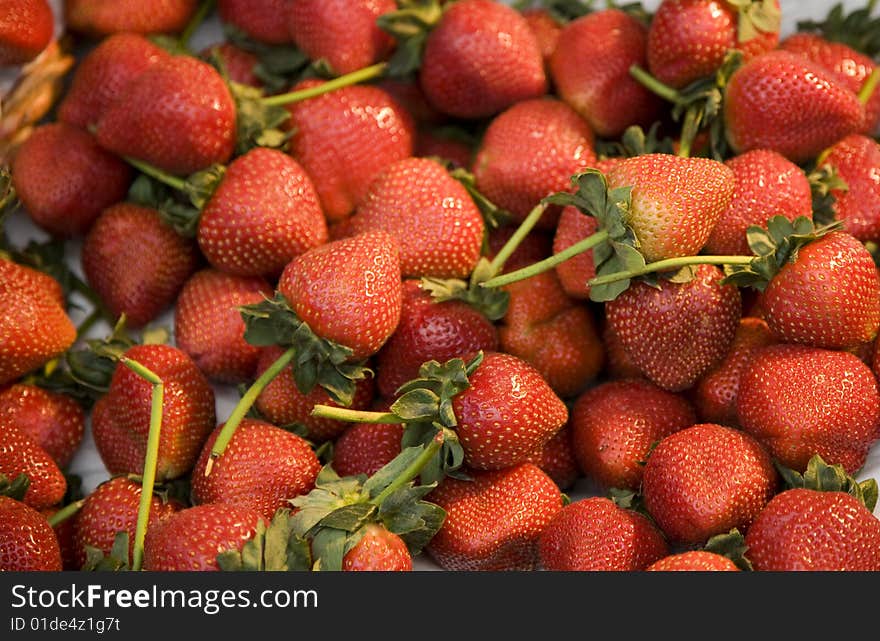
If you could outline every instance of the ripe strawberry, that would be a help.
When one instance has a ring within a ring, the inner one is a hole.
[[[26,64],[38,56],[49,44],[53,35],[55,22],[52,8],[46,0],[1,0],[0,5],[0,67]]]
[[[581,473],[575,457],[572,439],[572,431],[568,424],[561,429],[537,451],[533,453],[526,461],[535,464],[551,478],[562,491],[571,487],[580,478]]]
[[[553,239],[548,230],[543,230],[535,227],[522,241],[504,263],[502,273],[516,270],[551,256]],[[517,230],[517,225],[503,225],[495,229],[490,230],[488,236],[488,259],[492,260]]]
[[[470,472],[472,480],[468,481],[447,477],[425,498],[446,510],[446,517],[440,529],[425,548],[430,557],[444,569],[454,571],[501,571],[532,570],[538,567],[538,538],[553,518],[562,508],[562,499],[559,488],[548,475],[532,463],[524,463],[499,470],[487,472]]]
[[[22,500],[27,505],[38,510],[55,505],[61,501],[67,489],[67,482],[60,469],[51,457],[39,444],[36,440],[11,423],[0,422],[0,473],[10,479],[14,479],[21,474],[26,475],[30,482]]]
[[[215,425],[215,401],[214,392],[208,381],[189,356],[178,348],[167,345],[135,345],[124,352],[123,357],[135,361],[154,372],[164,383],[164,399],[156,476],[159,481],[177,478],[189,472],[197,459],[203,443]],[[99,455],[111,474],[143,474],[147,434],[149,430],[152,388],[151,384],[121,363],[116,366],[107,392],[95,403],[92,413],[92,432]]]
[[[522,15],[513,8],[492,0],[464,0],[447,6],[439,23],[428,33],[419,74],[421,87],[429,101],[437,110],[454,117],[472,119],[490,117],[519,102],[546,94],[548,84],[538,43]]]
[[[439,112],[430,105],[417,79],[411,75],[404,76],[387,75],[380,77],[374,84],[384,91],[407,113],[411,116],[417,128],[441,126],[450,122],[449,117]]]
[[[48,571],[62,571],[62,563],[60,547],[55,533],[45,517],[35,509],[21,502],[6,496],[0,496],[0,571],[19,572]]]
[[[870,447],[880,435],[880,393],[870,368],[851,353],[781,343],[761,348],[754,354],[741,375],[737,406],[739,422],[743,429],[765,444],[781,465],[803,472],[811,456],[818,454],[830,464],[841,464],[850,474],[862,468]]]
[[[63,570],[75,571],[80,569],[75,560],[75,518],[69,517],[52,526],[59,543]],[[60,511],[60,507],[52,507],[40,510],[40,514],[44,516],[47,520],[51,518]]]
[[[571,175],[595,164],[594,136],[589,124],[565,103],[555,98],[543,97],[518,102],[495,117],[490,123],[482,139],[474,160],[474,173],[477,188],[495,204],[509,211],[516,221],[521,221],[548,194],[570,189]],[[539,224],[542,228],[553,229],[559,217],[559,208],[552,208],[541,217]]]
[[[692,571],[696,572],[717,571],[740,571],[733,561],[723,555],[702,550],[689,550],[661,558],[644,569],[648,571]]]
[[[100,37],[122,32],[133,32],[142,34],[175,33],[183,30],[199,5],[197,0],[65,0],[64,5],[64,13],[65,23],[71,30],[95,37]]]
[[[73,72],[69,87],[58,106],[57,120],[84,128],[96,124],[103,113],[123,92],[130,82],[159,61],[169,57],[165,51],[140,34],[130,33],[119,33],[105,37],[81,58]]]
[[[604,382],[580,395],[572,406],[570,422],[574,452],[581,472],[604,487],[637,490],[642,480],[643,464],[653,445],[668,435],[695,424],[695,413],[693,407],[683,396],[666,391],[647,381],[630,379]]]
[[[241,550],[245,543],[254,537],[258,523],[263,520],[258,512],[240,506],[217,503],[196,506],[184,509],[160,521],[146,531],[143,570],[148,571],[218,571],[217,554],[229,550]]]
[[[602,340],[605,348],[606,356],[606,362],[605,373],[611,380],[630,379],[643,379],[645,378],[641,370],[634,364],[624,348],[614,329],[610,324],[606,322],[602,332]]]
[[[0,279],[45,298],[63,308],[67,305],[66,295],[59,281],[48,273],[13,261],[0,256]]]
[[[728,532],[735,527],[743,533],[778,489],[779,479],[770,454],[758,440],[739,430],[714,424],[703,423],[691,426],[663,438],[650,453],[643,471],[642,490],[645,507],[672,544],[703,544],[713,536]]]
[[[380,28],[376,21],[379,16],[397,10],[397,3],[393,0],[297,0],[291,4],[287,17],[287,25],[291,39],[311,60],[324,59],[336,75],[347,74],[385,59],[390,54],[395,43],[391,36]]]
[[[458,139],[453,136],[448,136],[442,131],[434,129],[423,128],[418,130],[413,155],[424,159],[431,157],[451,164],[452,168],[461,168],[470,171],[472,166],[473,158],[475,151],[472,145],[468,142]]]
[[[291,37],[287,21],[291,7],[294,3],[290,0],[217,0],[217,13],[221,21],[238,29],[258,42],[269,44],[287,44],[291,42]]]
[[[365,532],[362,538],[343,556],[343,571],[412,571],[412,558],[404,540],[380,524],[372,523],[365,527]]]
[[[129,536],[129,565],[132,557],[136,526],[142,489],[141,484],[123,476],[117,476],[99,484],[85,499],[79,511],[73,519],[75,526],[75,564],[77,569],[82,568],[87,558],[86,546],[102,551],[105,555],[110,555],[117,532],[127,532]],[[179,501],[167,500],[155,495],[151,499],[148,528],[152,527],[161,520],[182,509],[183,505]]]
[[[236,106],[229,89],[219,72],[207,63],[190,56],[173,56],[159,60],[130,81],[115,100],[101,114],[97,122],[96,137],[100,145],[113,153],[138,159],[175,175],[189,175],[217,163],[225,163],[232,157],[236,140]],[[167,132],[176,132],[170,137]]]
[[[195,243],[178,235],[171,226],[165,223],[157,210],[123,201],[105,210],[94,223],[84,239],[81,253],[82,267],[87,282],[114,316],[126,315],[128,328],[138,328],[150,322],[171,305],[190,276],[198,267],[199,254]]]
[[[661,532],[645,515],[620,507],[608,498],[593,497],[576,501],[567,505],[547,524],[539,539],[539,552],[541,564],[546,571],[641,571],[670,552]]]
[[[841,139],[830,148],[824,162],[834,169],[838,177],[846,183],[847,189],[832,189],[830,193],[834,198],[833,210],[837,220],[843,221],[843,229],[847,232],[863,242],[880,240],[880,173],[876,169],[880,164],[880,145],[872,138],[859,134],[854,134]]]
[[[735,154],[756,149],[767,149],[776,151],[795,163],[806,162],[840,139],[861,129],[864,121],[864,110],[855,93],[839,83],[831,72],[802,56],[783,50],[775,50],[757,56],[734,72],[727,86],[723,109],[726,138]]]
[[[605,9],[575,19],[563,28],[549,65],[551,78],[560,97],[586,119],[598,136],[617,139],[629,125],[648,126],[660,117],[662,101],[630,76],[629,69],[632,65],[645,66],[648,30],[640,21],[618,9]]]
[[[696,80],[712,75],[721,65],[727,52],[732,49],[742,51],[744,61],[776,48],[779,42],[780,9],[778,0],[764,0],[760,2],[734,3],[715,0],[662,0],[652,20],[648,35],[647,54],[649,71],[660,81],[676,88],[681,88]]]
[[[199,53],[200,58],[213,63],[219,62],[230,80],[236,83],[256,88],[263,89],[265,84],[255,71],[256,67],[260,62],[257,55],[230,42],[223,41],[212,44],[202,49]]]
[[[551,58],[557,46],[562,29],[562,26],[547,9],[540,7],[533,7],[522,10],[522,14],[538,45],[546,71]]]
[[[336,440],[334,444],[332,467],[341,476],[354,476],[360,474],[371,476],[401,453],[404,428],[402,424],[353,423]]]
[[[792,221],[802,216],[812,219],[812,197],[809,182],[803,170],[780,154],[770,150],[757,149],[732,157],[724,163],[734,172],[735,188],[731,203],[712,230],[705,247],[707,253],[725,255],[746,255],[750,253],[746,232],[749,226],[756,225],[766,228],[767,221],[774,216],[783,216]]]
[[[37,126],[18,149],[12,163],[13,185],[30,218],[42,229],[55,236],[68,237],[84,235],[104,209],[125,199],[131,180],[131,171],[127,164],[99,146],[91,134],[61,121]]]
[[[728,351],[741,316],[741,298],[737,287],[721,284],[724,276],[719,268],[707,264],[696,267],[694,279],[683,283],[663,281],[655,288],[643,282],[635,282],[625,292],[605,305],[607,320],[634,364],[654,383],[668,391],[681,391],[690,387],[704,374],[717,364]]]
[[[577,299],[588,299],[590,290],[589,281],[596,276],[596,269],[592,250],[588,250],[556,266],[555,271],[564,290],[570,297]],[[555,231],[553,239],[553,253],[557,254],[579,241],[592,235],[598,230],[598,222],[596,218],[585,215],[574,206],[567,206],[562,209]]]
[[[52,458],[60,468],[66,467],[81,444],[85,429],[85,414],[82,408],[72,397],[32,385],[20,383],[0,391],[0,423],[13,425],[18,429],[33,438]]]

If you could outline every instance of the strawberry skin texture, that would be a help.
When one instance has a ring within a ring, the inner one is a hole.
[[[740,571],[733,561],[722,555],[701,550],[690,550],[670,555],[656,561],[644,570],[649,571],[691,571],[695,572],[718,571]]]
[[[833,232],[801,248],[794,262],[786,263],[761,294],[764,317],[773,335],[781,341],[834,349],[850,348],[875,339],[880,327],[880,280],[870,252],[853,236],[844,232]]]
[[[712,230],[705,247],[707,253],[719,255],[749,255],[751,251],[748,245],[746,231],[749,226],[756,225],[766,228],[767,221],[774,216],[783,216],[790,221],[802,216],[812,219],[812,196],[809,182],[806,175],[802,169],[775,151],[756,149],[731,158],[724,163],[734,172],[735,187],[731,203]]]
[[[836,170],[837,174],[848,185],[846,190],[835,189],[831,191],[836,201],[833,206],[836,218],[843,221],[843,229],[863,242],[880,240],[880,145],[872,138],[859,134],[853,134],[839,141],[831,147],[825,162]]]
[[[184,285],[177,299],[174,311],[174,328],[175,344],[192,358],[196,364],[210,380],[223,383],[237,383],[249,381],[254,374],[261,350],[244,339],[245,324],[237,307],[257,303],[272,296],[273,288],[266,280],[260,277],[232,275],[212,268],[205,268],[192,275]]]
[[[85,429],[85,414],[81,406],[71,397],[32,385],[20,383],[0,391],[0,423],[13,425],[36,440],[40,445],[52,458],[60,468],[66,467],[81,444]]]
[[[232,160],[217,188],[203,209],[198,225],[197,240],[203,255],[216,268],[235,275],[277,277],[291,259],[328,241],[327,226],[314,185],[301,165],[284,152],[265,148],[256,148]]]
[[[387,572],[412,570],[412,558],[404,541],[397,535],[378,524],[372,523],[365,527],[366,531],[363,536],[343,557],[343,571],[380,571]]]
[[[643,373],[632,361],[611,324],[606,322],[602,332],[602,338],[606,354],[606,364],[603,372],[610,380],[633,379],[646,379]]]
[[[208,64],[190,56],[172,56],[158,61],[128,83],[117,99],[104,110],[97,123],[96,138],[101,146],[118,155],[134,157],[172,174],[186,176],[215,164],[229,161],[234,151],[236,135],[236,107],[229,89],[219,72]],[[170,137],[167,132],[176,132]]]
[[[34,59],[44,50],[51,40],[54,32],[54,17],[52,8],[46,0],[1,0],[0,5],[0,67],[7,66],[21,65]]]
[[[695,270],[695,279],[685,283],[661,281],[658,290],[643,282],[635,282],[616,299],[605,304],[606,318],[633,364],[639,368],[647,378],[664,389],[677,392],[690,388],[702,375],[717,364],[725,356],[734,337],[741,315],[741,297],[738,289],[730,285],[720,285],[724,275],[716,266],[700,265]]]
[[[550,60],[557,46],[562,29],[562,25],[544,8],[537,7],[522,10],[522,15],[536,39],[546,70]]]
[[[781,344],[762,348],[754,354],[742,374],[737,404],[739,423],[744,430],[763,442],[782,465],[803,472],[813,454],[819,454],[829,465],[840,464],[852,475],[863,466],[869,449],[880,435],[880,392],[871,369],[851,353],[799,345]]]
[[[65,22],[71,30],[81,32],[93,37],[100,37],[122,32],[132,32],[142,34],[176,33],[182,31],[189,21],[198,6],[198,0],[66,0],[64,4]]]
[[[663,102],[629,75],[631,65],[646,66],[647,28],[635,18],[618,9],[606,9],[575,19],[563,28],[549,63],[550,76],[559,96],[585,118],[597,135],[608,138],[618,138],[629,125],[648,126],[660,117]]]
[[[443,131],[433,129],[423,128],[418,130],[414,151],[415,156],[425,158],[432,157],[450,163],[455,168],[463,168],[470,171],[475,150],[470,144],[445,136]]]
[[[217,13],[221,21],[242,31],[256,41],[267,44],[287,44],[291,42],[287,19],[293,3],[291,0],[217,0]]]
[[[264,82],[255,74],[255,69],[259,63],[259,58],[254,54],[229,42],[222,41],[210,45],[199,52],[199,58],[210,61],[215,58],[221,60],[228,76],[231,81],[240,84],[262,89],[264,88]]]
[[[21,502],[6,496],[0,496],[0,571],[19,572],[28,572],[41,571],[56,572],[62,570],[61,552],[57,536],[45,517],[35,509]]]
[[[126,202],[122,202],[107,209],[100,215],[84,238],[81,255],[83,272],[88,283],[115,317],[126,314],[128,328],[141,327],[153,320],[172,304],[183,286],[199,265],[198,249],[193,241],[183,238],[161,219],[159,212],[154,209]]]
[[[362,474],[370,476],[392,460],[401,452],[401,445],[405,427],[399,424],[382,424],[356,423],[349,426],[336,440],[334,444],[332,467],[341,476],[351,476]]]
[[[572,405],[570,422],[574,452],[580,469],[584,475],[605,487],[637,490],[641,483],[645,460],[654,444],[669,435],[694,424],[696,416],[693,407],[683,396],[664,390],[645,380],[630,379],[604,382],[583,393]]]
[[[525,571],[537,569],[539,565],[538,550],[538,537],[562,507],[562,496],[558,487],[548,475],[532,463],[523,463],[495,471],[470,471],[471,481],[465,481],[447,477],[425,499],[438,505],[446,511],[446,519],[438,532],[424,549],[445,571]]]
[[[522,15],[513,8],[492,0],[463,0],[448,6],[440,21],[427,37],[419,76],[421,86],[429,102],[442,113],[458,118],[473,119],[489,117],[519,102],[544,95],[549,87],[538,42]]]
[[[11,287],[21,288],[25,292],[30,292],[35,295],[55,303],[63,309],[67,304],[64,290],[56,279],[47,273],[7,259],[0,256],[0,281],[6,282]]]
[[[663,438],[650,453],[643,471],[642,492],[646,509],[671,542],[688,545],[703,544],[714,535],[725,533],[736,527],[743,533],[778,489],[779,479],[770,454],[760,442],[745,432],[715,424],[704,423],[691,426]]]
[[[353,349],[351,359],[361,359],[375,354],[394,332],[400,319],[401,303],[401,275],[398,243],[386,232],[378,231],[365,233],[331,242],[308,251],[289,263],[279,279],[278,290],[284,295],[299,318],[308,324],[317,335]]]
[[[572,175],[595,164],[594,136],[589,124],[564,102],[554,98],[544,97],[518,102],[495,117],[491,122],[476,153],[473,167],[477,188],[495,204],[509,211],[515,221],[522,221],[542,198],[554,192],[571,190],[570,179]],[[546,229],[553,229],[559,217],[559,207],[554,207],[542,215],[539,225]]]
[[[13,185],[30,218],[42,229],[57,237],[72,237],[84,235],[103,210],[125,199],[131,181],[132,173],[128,165],[99,146],[91,134],[61,121],[38,126],[18,149],[12,163]]]
[[[855,93],[839,83],[828,70],[804,57],[784,50],[775,50],[757,56],[734,72],[727,85],[723,111],[726,136],[734,154],[761,148],[776,151],[795,163],[807,162],[840,139],[861,129],[864,121],[864,110]]]
[[[562,491],[571,487],[582,476],[574,454],[571,429],[568,424],[561,429],[537,451],[532,453],[526,462],[530,462],[536,465],[546,473],[557,485]]]
[[[619,507],[608,498],[594,497],[570,503],[555,515],[542,532],[539,539],[539,551],[542,568],[549,571],[640,571],[669,553],[669,548],[660,531],[642,514]]]
[[[230,550],[240,550],[246,542],[254,537],[258,523],[263,519],[258,512],[236,505],[216,503],[186,508],[158,522],[147,530],[144,547],[144,570],[161,572],[178,571],[220,571],[216,558],[219,553]]]
[[[782,492],[773,498],[758,516],[746,536],[747,554],[756,571],[880,571],[880,521],[856,498],[844,492],[822,491],[800,488]]]
[[[588,283],[596,274],[592,248],[561,263],[554,268],[564,290],[571,298],[587,300],[591,289]],[[579,241],[592,235],[598,230],[598,222],[596,218],[584,214],[573,206],[567,206],[562,209],[555,231],[553,239],[553,253],[557,254]]]
[[[24,503],[37,510],[53,506],[62,500],[67,489],[67,482],[60,469],[49,454],[39,444],[36,440],[13,424],[2,422],[0,427],[0,473],[12,481],[20,474],[26,474],[31,482],[23,498]]]

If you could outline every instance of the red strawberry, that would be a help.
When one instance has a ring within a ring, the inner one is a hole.
[[[65,0],[64,5],[64,16],[66,25],[72,30],[97,37],[123,32],[133,32],[143,34],[176,33],[184,29],[198,6],[198,0]]]
[[[176,347],[155,344],[151,345],[137,345],[126,350],[122,357],[135,361],[154,372],[164,383],[164,399],[156,476],[159,481],[180,477],[191,470],[208,435],[215,426],[215,403],[214,392],[205,377],[188,355]],[[114,371],[107,393],[95,403],[92,414],[92,432],[99,455],[111,474],[143,474],[147,436],[150,420],[152,385],[120,362]]]
[[[446,136],[443,131],[423,128],[418,131],[414,151],[415,156],[423,158],[431,157],[440,159],[451,164],[455,168],[462,168],[469,171],[472,165],[474,150],[470,143],[457,139],[453,136]]]
[[[55,22],[52,8],[46,0],[1,0],[0,5],[0,67],[26,64],[34,59],[47,47],[53,36]]]
[[[349,234],[380,230],[388,232],[395,238],[400,249],[401,269],[404,277],[467,278],[480,258],[485,227],[482,215],[462,184],[450,175],[444,167],[433,160],[421,158],[407,158],[391,164],[373,181],[349,222]]]
[[[742,52],[745,61],[777,47],[779,41],[780,9],[778,0],[764,0],[760,2],[734,3],[716,0],[663,0],[654,15],[649,29],[647,51],[648,67],[652,74],[662,82],[676,88],[681,88],[696,80],[712,75],[721,65],[729,50],[736,49]],[[757,19],[752,17],[759,12]]]
[[[259,513],[240,506],[219,503],[190,507],[163,519],[147,530],[145,541],[143,570],[148,571],[219,571],[216,557],[219,553],[231,550],[239,550],[254,537],[258,523],[263,519]]]
[[[716,535],[726,533],[735,527],[743,533],[778,489],[779,479],[769,453],[758,440],[736,429],[705,423],[689,427],[664,437],[650,453],[644,468],[641,488],[646,509],[672,543],[703,544]]]
[[[68,570],[75,571],[80,569],[75,560],[75,518],[67,518],[52,526],[58,541],[60,549],[62,562],[62,570]],[[39,511],[47,520],[51,518],[60,511],[60,507],[51,507]]]
[[[562,25],[554,18],[548,10],[540,7],[535,7],[522,10],[522,14],[535,38],[546,68],[557,46],[562,29]]]
[[[712,230],[705,247],[707,253],[725,255],[746,255],[750,253],[746,232],[749,226],[756,225],[766,228],[768,220],[775,216],[783,216],[792,221],[802,216],[812,219],[812,198],[809,181],[802,169],[775,151],[756,149],[731,158],[724,163],[734,172],[735,188],[731,203]]]
[[[0,571],[19,572],[50,571],[56,572],[62,570],[61,553],[57,536],[45,517],[35,509],[21,502],[6,496],[0,496]]]
[[[864,121],[864,110],[855,93],[839,83],[832,73],[802,56],[783,50],[775,50],[757,56],[734,72],[727,86],[723,109],[726,137],[735,154],[761,148],[776,151],[795,163],[806,162],[842,138],[861,129]]]
[[[359,474],[372,475],[400,454],[404,428],[402,424],[355,423],[346,429],[336,440],[334,444],[332,466],[339,476],[354,476]]]
[[[256,74],[255,69],[260,62],[256,55],[230,42],[218,42],[201,50],[198,56],[209,62],[219,61],[231,81],[240,84],[262,89],[265,82]]]
[[[543,230],[539,228],[535,228],[527,235],[505,262],[501,272],[508,272],[516,270],[548,257],[552,252],[552,245],[553,239],[548,230]],[[488,253],[487,258],[491,261],[517,230],[517,225],[505,225],[498,228],[490,230],[488,240]]]
[[[505,469],[488,472],[470,472],[472,480],[468,481],[447,477],[425,498],[446,510],[444,524],[424,549],[443,569],[454,571],[492,571],[533,570],[538,567],[538,538],[562,507],[562,498],[558,487],[549,476],[532,463],[523,463]]]
[[[133,33],[119,33],[105,37],[81,58],[72,75],[69,88],[58,106],[57,120],[84,128],[96,124],[103,113],[124,91],[130,82],[159,61],[167,58],[168,54],[144,36]]]
[[[236,140],[236,107],[229,89],[218,71],[208,64],[191,56],[174,56],[161,59],[131,80],[112,103],[100,114],[96,130],[96,137],[100,145],[116,154],[133,157],[176,175],[189,175],[217,163],[225,163],[232,157]]]
[[[61,501],[67,489],[67,482],[60,469],[51,457],[38,443],[34,438],[19,429],[16,425],[0,421],[0,473],[12,481],[21,474],[26,475],[30,482],[22,501],[37,510],[53,506]]]
[[[659,118],[663,102],[629,75],[631,65],[645,66],[648,29],[640,21],[618,9],[606,9],[589,14],[574,20],[563,28],[549,66],[552,80],[560,97],[586,119],[597,134],[604,137],[617,138],[631,125],[648,126]]]
[[[60,468],[66,467],[80,446],[85,430],[85,413],[79,404],[71,397],[32,385],[24,384],[16,384],[0,392],[0,423],[13,425],[36,440],[40,445],[52,458]]]
[[[492,0],[463,0],[448,6],[439,22],[427,36],[419,76],[422,88],[430,103],[441,112],[455,117],[472,119],[492,116],[518,102],[546,94],[548,86],[539,46],[524,17],[513,8]]]
[[[532,454],[527,461],[535,464],[547,474],[557,485],[561,490],[565,490],[574,485],[581,475],[574,453],[572,439],[572,429],[567,425],[561,429],[537,451]]]
[[[836,172],[837,176],[846,183],[847,189],[832,189],[831,194],[835,199],[833,207],[836,219],[843,221],[843,229],[863,242],[880,240],[880,170],[880,145],[872,138],[859,134],[854,134],[844,138],[833,145],[825,159],[825,164],[830,165]]]
[[[410,75],[404,77],[387,75],[381,77],[376,81],[375,85],[387,93],[412,117],[415,124],[419,129],[428,126],[440,126],[449,122],[449,117],[437,111],[428,102],[417,79]]]
[[[664,390],[645,380],[619,380],[602,383],[579,396],[572,407],[570,422],[574,452],[580,469],[584,474],[604,487],[637,490],[641,484],[644,462],[654,444],[670,434],[695,424],[695,411],[684,397]]]
[[[102,149],[91,134],[61,121],[38,126],[18,149],[12,163],[13,184],[17,194],[30,217],[39,227],[53,235],[63,237],[79,236],[85,233],[104,209],[125,199],[131,180],[131,170],[122,160]]]
[[[571,175],[595,164],[594,135],[589,125],[568,105],[555,98],[545,97],[520,101],[496,116],[489,125],[477,151],[474,163],[474,173],[477,188],[495,204],[511,212],[515,220],[521,221],[544,197],[556,192],[569,190]],[[541,217],[539,226],[549,229],[554,227],[559,215],[559,208],[552,208]]]
[[[597,275],[592,250],[588,250],[556,266],[555,271],[564,290],[570,297],[578,299],[588,299],[590,290],[589,281]],[[585,215],[574,206],[567,206],[562,209],[555,231],[553,241],[553,253],[557,254],[579,241],[592,235],[598,230],[598,220],[592,216]]]
[[[67,305],[66,295],[59,281],[49,274],[5,258],[0,255],[0,279],[15,285],[58,304],[62,309]]]
[[[740,571],[733,561],[723,555],[702,550],[689,550],[661,558],[644,569],[650,571],[691,571],[695,572],[718,571]]]
[[[366,526],[362,538],[343,556],[343,571],[412,571],[412,558],[405,542],[400,537],[379,524],[371,523]]]
[[[377,17],[396,10],[398,6],[394,0],[297,0],[292,2],[287,17],[287,25],[291,39],[311,60],[324,59],[336,75],[347,74],[385,59],[390,53],[395,43],[392,37],[378,26]]]
[[[641,370],[634,364],[624,348],[613,327],[607,322],[602,330],[602,338],[606,354],[606,365],[605,372],[609,378],[613,380],[626,379],[643,379],[644,376]]]
[[[217,12],[221,21],[238,29],[258,42],[269,44],[285,44],[290,43],[291,39],[287,22],[291,7],[295,3],[290,0],[217,0]]]
[[[741,316],[741,298],[738,289],[731,285],[721,285],[724,275],[719,268],[707,264],[696,267],[694,279],[683,283],[663,281],[655,288],[643,282],[635,282],[623,293],[605,305],[607,319],[628,355],[645,376],[659,386],[670,391],[681,391],[690,387],[704,374],[718,363],[728,351]]]
[[[82,267],[88,283],[115,317],[126,314],[128,328],[137,328],[150,322],[171,305],[188,279],[198,266],[198,251],[194,242],[177,234],[172,227],[164,222],[157,210],[124,201],[107,209],[97,219],[85,237],[82,248]]]
[[[206,268],[192,275],[182,288],[176,302],[174,314],[174,326],[175,344],[192,358],[205,375],[211,380],[226,383],[246,382],[253,377],[260,354],[260,349],[246,342],[244,338],[245,325],[238,309],[241,305],[253,304],[271,296],[273,291],[271,285],[261,277],[236,276],[211,268]]]
[[[737,402],[739,422],[743,429],[764,443],[779,462],[789,468],[803,471],[812,455],[818,454],[830,464],[841,464],[849,474],[859,470],[864,463],[869,449],[880,435],[880,393],[871,369],[853,354],[798,345],[781,344],[764,347],[755,352],[742,374]]]
[[[292,104],[288,108],[291,113],[289,124],[294,133],[290,142],[290,154],[301,164],[312,179],[320,197],[322,208],[329,222],[334,222],[348,217],[365,196],[372,182],[383,170],[394,162],[412,155],[415,137],[413,119],[389,94],[378,87],[356,85],[339,89],[311,99]],[[312,79],[298,83],[293,89],[298,90],[318,86],[323,81]]]

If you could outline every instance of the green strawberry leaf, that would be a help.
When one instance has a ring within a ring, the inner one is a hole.
[[[432,28],[438,24],[443,13],[443,7],[438,0],[397,0],[398,10],[378,16],[377,23],[379,27],[394,38],[396,42],[395,50],[388,62],[387,75],[395,77],[407,76],[420,68],[425,43]]]
[[[85,571],[130,571],[129,546],[129,534],[125,531],[120,531],[116,533],[112,547],[109,554],[105,554],[103,551],[88,545],[85,546],[86,558],[84,565],[81,569]]]
[[[420,282],[421,288],[430,293],[435,302],[442,302],[450,300],[460,300],[471,306],[492,321],[497,321],[505,316],[509,305],[509,293],[502,289],[491,287],[481,287],[480,283],[484,282],[493,276],[490,261],[483,256],[478,262],[473,271],[469,283],[459,279],[441,279],[430,277],[423,277]]]
[[[280,508],[273,516],[271,523],[267,527],[262,518],[258,523],[253,537],[244,544],[240,550],[234,549],[223,551],[217,555],[217,563],[222,571],[300,571],[307,570],[312,566],[308,542],[294,534],[290,509]]]
[[[809,461],[803,474],[775,462],[775,466],[779,472],[787,489],[796,488],[802,488],[820,491],[836,491],[845,492],[853,496],[866,506],[868,510],[873,512],[878,500],[878,485],[876,479],[870,479],[860,482],[846,472],[842,465],[838,464],[828,465],[819,454],[815,454]]]
[[[751,563],[746,557],[747,547],[743,536],[736,527],[726,533],[715,535],[708,540],[704,547],[704,551],[715,553],[730,559],[740,570],[747,571],[752,571],[753,567]]]
[[[10,479],[7,475],[0,473],[0,496],[5,496],[20,501],[22,501],[31,483],[30,479],[26,474],[22,473],[18,474],[14,479]]]
[[[848,183],[838,174],[835,168],[828,164],[825,164],[808,172],[808,180],[811,189],[813,218],[814,222],[820,225],[827,225],[837,221],[837,216],[835,206],[837,198],[835,192],[848,191]]]
[[[738,12],[738,42],[743,43],[758,37],[763,33],[778,33],[781,25],[781,12],[773,0],[726,0],[727,4],[735,8]]]
[[[602,158],[622,157],[627,158],[653,153],[674,154],[675,150],[672,139],[668,137],[659,138],[658,134],[661,124],[659,121],[652,124],[647,133],[641,126],[633,125],[627,128],[619,140],[597,140],[596,145],[597,154]]]
[[[346,550],[346,545],[349,538],[347,531],[330,528],[322,528],[315,534],[311,544],[314,560],[313,571],[342,571],[343,560]]]

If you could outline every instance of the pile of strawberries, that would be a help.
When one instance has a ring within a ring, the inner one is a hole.
[[[6,242],[0,260],[0,549],[1,570],[411,570],[419,553],[446,570],[880,570],[876,480],[857,480],[880,435],[880,271],[880,183],[878,29],[868,7],[847,18],[841,9],[782,38],[777,0],[662,0],[654,12],[582,2],[506,3],[490,0],[66,0],[63,16],[80,58],[58,106],[18,149],[0,184],[2,206],[21,211],[52,240],[20,247]],[[45,0],[0,1],[0,64],[21,64],[45,47]],[[110,477],[84,497],[65,471],[88,429]],[[192,34],[215,11],[225,40],[194,52]],[[217,415],[218,389],[238,390],[240,398],[229,415]],[[81,243],[79,270],[64,265],[65,243]],[[596,491],[572,501],[565,493],[585,486]],[[71,320],[75,306],[87,308],[79,328]]]

